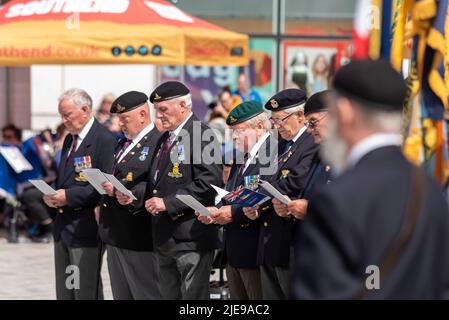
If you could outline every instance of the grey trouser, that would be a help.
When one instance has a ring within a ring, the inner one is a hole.
[[[260,266],[262,285],[263,300],[285,300],[289,297],[290,283],[290,269],[287,267],[275,267],[264,265]]]
[[[213,250],[201,252],[193,251],[185,251],[163,252],[158,250],[157,254],[159,262],[160,274],[160,286],[163,299],[174,300],[206,300],[210,299],[210,275],[214,254]]]
[[[69,248],[61,240],[54,243],[55,270],[56,282],[56,296],[58,300],[95,300],[98,298],[95,295],[96,292],[98,265],[98,257],[99,249],[95,247]],[[103,299],[103,293],[102,284],[100,278],[99,295],[98,299]]]
[[[262,293],[260,271],[258,268],[251,269],[241,268],[235,268],[227,264],[226,269],[226,274],[230,291],[230,295],[232,300],[262,300]]]
[[[115,300],[154,300],[162,298],[160,291],[158,278],[159,268],[157,258],[154,252],[137,251],[129,250],[107,245],[107,260],[113,296]]]

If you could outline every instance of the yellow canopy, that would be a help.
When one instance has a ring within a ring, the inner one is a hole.
[[[138,0],[46,0],[37,1],[18,0],[10,2],[0,9],[0,66],[25,66],[35,64],[123,64],[127,63],[138,64],[179,65],[248,65],[248,36],[226,30],[185,13],[172,4],[159,0],[146,1]]]

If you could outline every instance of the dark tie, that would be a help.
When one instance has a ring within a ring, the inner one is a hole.
[[[115,157],[114,163],[112,171],[113,175],[115,172],[115,170],[120,158],[122,155],[132,142],[133,141],[129,139],[125,139],[121,149],[120,150]]]
[[[245,153],[243,159],[243,163],[240,167],[238,171],[237,177],[235,181],[236,186],[240,185],[239,182],[242,178],[244,171],[245,166],[247,161],[249,157],[249,153]]]
[[[72,141],[71,148],[69,152],[68,156],[65,163],[65,168],[67,168],[69,164],[72,160],[77,147],[78,141],[78,135],[72,135]]]
[[[159,172],[163,169],[164,166],[167,166],[166,158],[168,157],[168,154],[171,146],[173,142],[174,134],[170,133],[167,137],[162,146],[159,156],[156,173],[155,172],[154,180],[156,181],[158,177]]]

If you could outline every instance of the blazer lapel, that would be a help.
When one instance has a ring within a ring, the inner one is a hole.
[[[173,148],[179,144],[179,140],[177,139],[182,135],[182,131],[175,139],[172,143],[169,150],[168,151],[168,159],[166,159],[169,163],[165,166],[163,168],[158,174],[157,180],[155,181],[154,185],[157,186],[158,184],[162,179],[162,177],[168,174],[169,170],[172,170],[173,166],[173,164],[170,159],[171,151],[172,153]],[[187,131],[189,134],[193,134],[192,131],[193,121],[197,120],[197,119],[193,113],[190,119],[189,119],[183,127],[183,129]],[[189,153],[191,153],[193,149],[192,150],[193,146],[191,145],[191,150],[189,150]],[[190,145],[193,140],[191,136],[190,139]],[[186,138],[182,139],[185,140]]]
[[[84,156],[90,151],[97,129],[100,124],[98,123],[96,119],[94,119],[94,122],[91,128],[86,136],[83,140],[74,154],[73,158],[72,159],[72,163],[68,163],[67,166],[64,171],[64,175],[61,184],[65,183],[68,180],[75,170],[73,160],[77,157]],[[65,159],[67,159],[68,153],[70,150],[70,146],[67,152],[66,151],[66,155]]]

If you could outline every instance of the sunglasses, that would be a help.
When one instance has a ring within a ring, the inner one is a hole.
[[[314,129],[319,123],[323,118],[327,116],[327,111],[321,118],[317,119],[312,119],[304,123],[304,124],[307,128]]]

